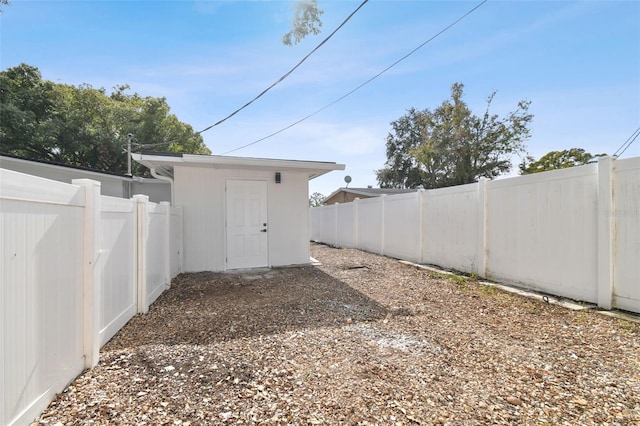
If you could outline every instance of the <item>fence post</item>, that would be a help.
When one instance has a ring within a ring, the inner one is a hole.
[[[476,272],[479,277],[486,278],[486,272],[487,260],[486,255],[487,243],[486,238],[487,234],[486,230],[487,224],[487,186],[489,182],[487,178],[481,177],[478,183],[478,226],[476,252],[477,265]]]
[[[184,219],[182,206],[176,206],[177,211],[180,218],[179,223],[180,230],[179,231],[179,239],[177,247],[178,249],[178,273],[183,273],[184,263],[183,251],[184,249],[184,230],[183,225]]]
[[[320,212],[320,221],[319,219],[320,224],[319,228],[320,230],[318,235],[319,239],[318,241],[323,243],[327,243],[324,240],[325,230],[324,211],[329,207],[325,205],[320,207],[321,211]]]
[[[598,286],[597,293],[598,306],[605,309],[611,309],[612,307],[614,289],[613,288],[613,267],[615,259],[613,250],[614,226],[615,217],[614,212],[613,181],[614,177],[614,157],[609,156],[598,158],[598,186],[597,251],[597,272],[598,270],[597,281]]]
[[[334,224],[333,241],[332,243],[334,247],[339,247],[338,242],[338,229],[339,231],[338,224],[338,211],[340,204],[341,203],[335,203],[334,206],[335,210],[334,217]]]
[[[318,224],[317,231],[314,232],[315,236],[314,241],[319,242],[323,242],[324,237],[324,221],[323,217],[326,206],[322,206],[316,207],[318,210],[319,219],[317,219]]]
[[[137,260],[137,277],[138,301],[138,313],[144,313],[148,312],[147,294],[147,250],[148,218],[147,205],[149,197],[145,195],[134,195],[134,199],[136,204],[136,234],[137,248],[136,252]]]
[[[315,215],[314,211],[314,207],[310,207],[309,210],[309,238],[310,242],[315,240],[314,236],[317,231],[314,230],[318,227],[314,227],[314,220]]]
[[[379,198],[380,198],[381,210],[381,240],[380,255],[384,256],[385,250],[384,251],[385,243],[385,200],[387,195],[386,194],[382,194]]]
[[[354,234],[353,238],[354,246],[355,249],[359,249],[359,219],[358,221],[359,213],[358,215],[359,204],[360,198],[356,197],[353,201],[354,205],[353,212],[353,224]]]
[[[84,187],[85,193],[83,236],[83,340],[83,352],[85,360],[85,368],[91,368],[98,364],[100,343],[99,336],[101,304],[100,295],[100,281],[101,273],[99,265],[101,227],[100,222],[101,209],[100,204],[100,195],[101,183],[90,179],[73,179],[72,184]]]
[[[315,227],[312,225],[310,233],[311,240],[317,242],[322,239],[323,227],[323,222],[322,217],[324,206],[320,206],[311,208],[311,216],[310,220],[315,222]]]
[[[425,189],[421,188],[422,189],[418,189],[418,198],[417,196],[418,204],[418,212],[419,216],[418,221],[419,221],[418,228],[419,235],[418,244],[418,250],[417,259],[418,263],[423,263],[424,234],[424,209]]]
[[[164,229],[165,237],[164,242],[165,246],[164,255],[164,276],[166,289],[169,289],[171,284],[171,246],[170,242],[171,238],[171,218],[170,203],[165,201],[158,203],[165,209],[164,213],[165,223]]]

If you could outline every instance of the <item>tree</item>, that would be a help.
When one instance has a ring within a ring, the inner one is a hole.
[[[3,152],[10,152],[30,158],[52,159],[53,147],[45,139],[39,130],[46,125],[54,109],[55,93],[52,83],[42,81],[41,74],[37,68],[22,64],[0,73],[0,146]]]
[[[317,207],[323,205],[326,197],[322,194],[318,192],[315,192],[310,196],[309,201],[309,206],[312,207]]]
[[[320,33],[320,27],[322,27],[322,23],[319,16],[325,12],[317,7],[317,0],[299,0],[296,4],[296,8],[292,24],[292,29],[281,38],[284,45],[291,46],[297,44],[308,35],[312,34],[316,35]]]
[[[117,86],[110,95],[103,88],[97,89],[87,85],[73,86],[45,81],[37,68],[25,64],[0,72],[0,152],[32,159],[49,161],[124,174],[127,170],[127,161],[125,147],[127,134],[132,133],[139,144],[154,144],[154,150],[162,151],[210,154],[201,136],[171,113],[165,98],[142,97],[136,93],[129,94],[127,85]],[[134,164],[134,173],[147,173],[146,169]]]
[[[530,101],[520,101],[515,111],[508,114],[503,119],[489,112],[495,92],[487,98],[487,106],[483,115],[479,117],[474,115],[463,100],[463,83],[454,83],[451,89],[451,98],[446,100],[433,111],[426,109],[421,111],[411,108],[406,115],[391,123],[392,131],[387,137],[387,160],[384,168],[376,172],[380,187],[413,188],[421,185],[425,188],[436,188],[475,182],[481,177],[493,178],[511,170],[511,155],[525,152],[524,142],[529,136],[529,126],[533,118],[528,112]]]
[[[428,122],[424,113],[411,107],[406,115],[391,123],[392,131],[387,137],[386,149],[387,161],[384,168],[376,172],[380,187],[414,188],[425,183],[428,174],[421,167],[413,154],[418,146],[424,141],[424,136],[428,131]]]
[[[552,151],[546,154],[536,161],[530,156],[526,157],[519,166],[522,175],[572,167],[574,166],[587,164],[596,161],[598,157],[607,155],[605,154],[592,154],[587,152],[581,148],[572,148],[568,150],[558,151]]]

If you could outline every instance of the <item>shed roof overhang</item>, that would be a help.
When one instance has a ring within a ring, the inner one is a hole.
[[[157,174],[173,179],[174,173],[174,166],[222,169],[237,169],[279,171],[295,171],[308,173],[309,180],[335,170],[345,170],[345,165],[332,162],[327,162],[292,160],[226,156],[183,154],[146,154],[131,154],[134,160],[152,170]]]

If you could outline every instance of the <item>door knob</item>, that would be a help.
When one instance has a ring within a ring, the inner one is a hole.
[[[259,232],[267,232],[267,229],[263,229]]]

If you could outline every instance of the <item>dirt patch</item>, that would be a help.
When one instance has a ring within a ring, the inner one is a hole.
[[[585,311],[578,312],[483,286],[467,279],[449,278],[368,253],[312,245],[312,255],[323,264],[319,266],[230,274],[201,273],[180,275],[151,308],[149,314],[136,316],[102,350],[99,366],[83,374],[43,412],[38,422],[53,424],[313,424],[568,424],[640,424],[640,330],[638,324]]]

